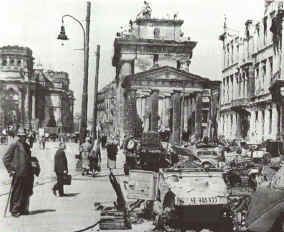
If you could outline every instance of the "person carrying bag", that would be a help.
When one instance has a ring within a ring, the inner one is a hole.
[[[67,159],[64,151],[66,148],[66,146],[64,142],[61,142],[60,141],[58,150],[56,152],[54,159],[54,170],[56,174],[57,179],[57,183],[53,186],[52,191],[55,196],[57,195],[57,190],[59,194],[59,197],[63,197],[65,196],[64,191],[64,183],[69,183],[71,184],[71,177],[72,176],[68,175],[68,168]]]

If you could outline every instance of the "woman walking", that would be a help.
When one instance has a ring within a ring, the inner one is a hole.
[[[93,176],[95,176],[96,172],[99,172],[101,167],[101,155],[100,144],[100,140],[98,139],[97,138],[94,142],[93,148],[90,154],[90,170]]]
[[[82,175],[88,175],[89,173],[90,164],[89,157],[90,151],[91,153],[92,146],[91,142],[89,138],[86,138],[82,144],[80,146],[79,151],[81,155],[82,161]]]

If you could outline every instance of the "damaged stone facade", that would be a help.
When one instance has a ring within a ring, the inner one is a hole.
[[[167,130],[171,132],[170,140],[174,143],[180,143],[183,134],[187,134],[187,138],[193,137],[196,139],[200,139],[205,136],[209,136],[211,133],[208,129],[211,117],[211,90],[219,90],[219,83],[189,72],[189,68],[194,48],[198,42],[191,41],[189,37],[185,38],[181,29],[183,21],[174,17],[173,19],[163,19],[153,18],[148,15],[146,16],[138,16],[135,21],[130,21],[128,29],[118,33],[114,43],[114,48],[113,65],[116,69],[116,76],[114,82],[111,83],[108,89],[112,94],[103,93],[106,89],[101,90],[99,94],[101,97],[100,101],[104,106],[98,111],[98,115],[104,115],[105,118],[116,117],[112,122],[113,132],[122,139],[126,136],[138,136],[143,131],[163,131]],[[103,110],[108,103],[108,94],[115,98],[115,113],[109,117],[107,110]]]
[[[32,129],[36,130],[40,127],[57,127],[57,132],[72,132],[73,126],[73,111],[74,101],[73,92],[69,88],[70,81],[67,72],[44,71],[41,67],[34,68],[33,61],[32,50],[26,47],[12,46],[5,46],[0,48],[0,94],[1,98],[0,111],[0,125],[1,129],[8,128],[14,131],[17,127],[21,126],[27,129]]]
[[[283,138],[284,126],[283,117],[284,119],[283,97],[284,75],[283,68],[282,37],[283,1],[266,2],[264,17],[258,22],[248,20],[245,24],[245,32],[243,36],[234,34],[227,27],[226,22],[224,25],[224,33],[219,37],[223,44],[223,58],[222,81],[220,95],[220,114],[218,131],[218,135],[222,135],[229,139],[245,139],[252,143],[260,143],[268,139],[276,139]]]

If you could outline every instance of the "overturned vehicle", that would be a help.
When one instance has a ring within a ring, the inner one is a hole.
[[[125,139],[123,146],[125,157],[124,171],[127,176],[130,169],[139,169],[158,172],[159,168],[169,167],[172,163],[172,159],[170,155],[167,150],[163,148],[160,138],[159,132],[144,132],[140,139],[129,138]]]
[[[164,212],[167,212],[167,224],[176,229],[176,230],[185,231],[189,229],[193,229],[199,231],[203,228],[225,232],[232,231],[233,225],[230,215],[230,210],[228,198],[229,195],[223,177],[223,172],[218,169],[213,169],[194,168],[190,169],[160,169],[159,175],[158,198],[161,202]]]

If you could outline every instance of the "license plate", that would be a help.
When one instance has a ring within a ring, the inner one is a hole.
[[[190,200],[190,204],[193,205],[210,205],[221,204],[221,202],[218,197],[192,197],[188,200]]]

